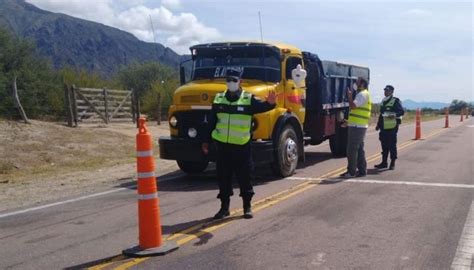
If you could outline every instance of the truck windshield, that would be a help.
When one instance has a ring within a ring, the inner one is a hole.
[[[192,50],[194,67],[193,68],[192,80],[221,78],[225,76],[227,68],[231,68],[241,70],[243,79],[253,79],[268,82],[279,82],[281,78],[281,64],[279,51],[274,48],[265,46],[247,46],[237,47],[221,46],[223,47],[205,48],[196,48]]]

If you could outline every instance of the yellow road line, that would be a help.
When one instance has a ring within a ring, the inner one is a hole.
[[[260,210],[276,204],[281,201],[293,196],[294,195],[304,191],[314,186],[309,184],[314,184],[314,180],[321,182],[322,179],[335,176],[347,168],[341,167],[325,174],[317,178],[311,179],[300,184],[296,186],[291,187],[284,191],[279,192],[270,196],[260,200],[254,203],[255,207],[254,212],[256,212]],[[178,241],[178,245],[184,244],[208,232],[224,226],[235,219],[229,219],[228,221],[212,225],[203,230],[201,230],[195,234],[186,236],[186,237]],[[185,235],[192,231],[203,227],[206,223],[201,223],[179,232],[173,234],[167,239],[170,240],[175,239]],[[403,143],[398,147],[400,151],[401,150],[420,141],[415,140],[411,140]],[[377,159],[382,155],[379,154],[376,154],[369,156],[367,162],[371,162]],[[238,209],[231,212],[231,217],[235,217],[235,214],[240,213],[243,209]],[[440,130],[426,137],[427,138],[433,136],[442,132],[444,130]],[[284,196],[278,198],[281,194],[288,193],[289,190],[296,190]],[[258,205],[261,203],[265,201],[270,201],[260,206]]]
[[[105,268],[113,263],[113,261],[105,263],[104,263],[88,268],[90,270],[100,270]]]
[[[182,239],[178,240],[177,243],[178,245],[182,245],[195,239],[205,234],[209,233],[218,229],[234,221],[236,216],[232,218],[226,219],[225,221],[215,225],[207,227],[204,229],[199,231],[194,234]],[[305,185],[305,187],[303,187],[288,194],[271,201],[254,208],[253,212],[255,213],[260,211],[261,210],[274,205],[278,203],[279,202],[291,197],[304,191],[312,187],[311,185]]]
[[[92,270],[101,270],[114,263],[115,262],[125,259],[129,259],[123,255],[118,255],[104,261],[100,264],[96,265],[92,267],[87,268],[87,269]]]
[[[342,167],[323,174],[322,176],[312,179],[307,180],[302,183],[262,199],[254,203],[254,212],[258,212],[305,191],[319,184],[324,178],[328,178],[336,176],[347,168],[346,167]],[[183,237],[177,241],[178,246],[183,245],[201,236],[219,229],[229,224],[240,216],[236,215],[242,213],[242,209],[236,209],[231,212],[231,217],[217,223],[210,220],[195,225],[178,232],[172,234],[165,240],[171,240]],[[117,270],[124,270],[143,262],[151,257],[146,257],[144,258],[138,258],[120,265],[115,268]],[[409,140],[399,145],[398,149],[401,150],[421,141],[419,140]],[[424,140],[439,134],[449,129],[443,129],[432,132],[423,138]],[[380,158],[381,154],[373,154],[366,159],[368,163]],[[114,262],[107,262],[88,269],[102,269]],[[198,231],[190,235],[189,233],[197,230]]]
[[[168,237],[167,236],[166,240],[172,240],[178,238],[182,236],[187,236],[189,232],[191,232],[200,228],[204,226],[208,223],[217,222],[210,219],[206,222],[202,222],[185,229],[172,234]],[[302,184],[303,186],[305,184],[303,183],[296,186],[294,186],[289,189],[279,192],[268,197],[262,199],[258,201],[254,202],[254,205],[261,203],[267,200],[280,195],[286,193],[291,189],[299,188]],[[230,217],[235,216],[237,214],[242,212],[242,209],[236,209],[230,212]]]
[[[150,258],[148,257],[144,257],[146,258],[137,258],[125,263],[118,266],[113,269],[118,270],[124,270],[136,265],[137,265],[142,262]]]

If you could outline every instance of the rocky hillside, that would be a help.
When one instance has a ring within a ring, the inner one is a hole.
[[[121,30],[101,24],[76,18],[66,15],[42,10],[22,0],[0,0],[0,27],[4,27],[20,37],[28,38],[34,41],[40,54],[51,59],[54,67],[59,68],[67,65],[78,68],[82,68],[108,76],[117,72],[120,67],[134,62],[155,61],[174,67],[178,67],[181,57],[172,50],[157,43],[149,43],[141,41],[131,34]]]

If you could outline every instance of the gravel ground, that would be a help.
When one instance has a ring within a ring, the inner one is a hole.
[[[136,172],[135,159],[135,141],[136,129],[133,123],[116,123],[108,125],[96,124],[83,124],[78,128],[69,128],[57,123],[35,121],[30,125],[12,121],[0,120],[0,212],[26,207],[33,206],[76,196],[85,195],[132,183]],[[157,174],[160,175],[179,170],[174,161],[161,160],[157,157]],[[158,136],[170,134],[166,123],[159,126],[150,121],[149,128],[156,144]],[[155,144],[155,153],[158,153],[158,148]]]

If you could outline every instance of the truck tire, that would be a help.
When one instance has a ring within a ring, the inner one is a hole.
[[[275,174],[282,177],[286,177],[292,175],[297,167],[299,154],[298,151],[299,147],[298,146],[299,141],[296,133],[294,129],[291,125],[286,125],[282,130],[278,138],[277,143],[277,147],[275,153],[275,160],[272,164],[272,168]]]
[[[188,174],[197,174],[202,172],[206,169],[208,165],[208,161],[196,162],[189,161],[185,161],[177,160],[177,163],[180,169],[184,172]]]
[[[329,141],[330,147],[332,154],[336,157],[346,157],[347,137],[348,128],[343,128],[338,125],[336,128],[336,134],[330,137]]]

